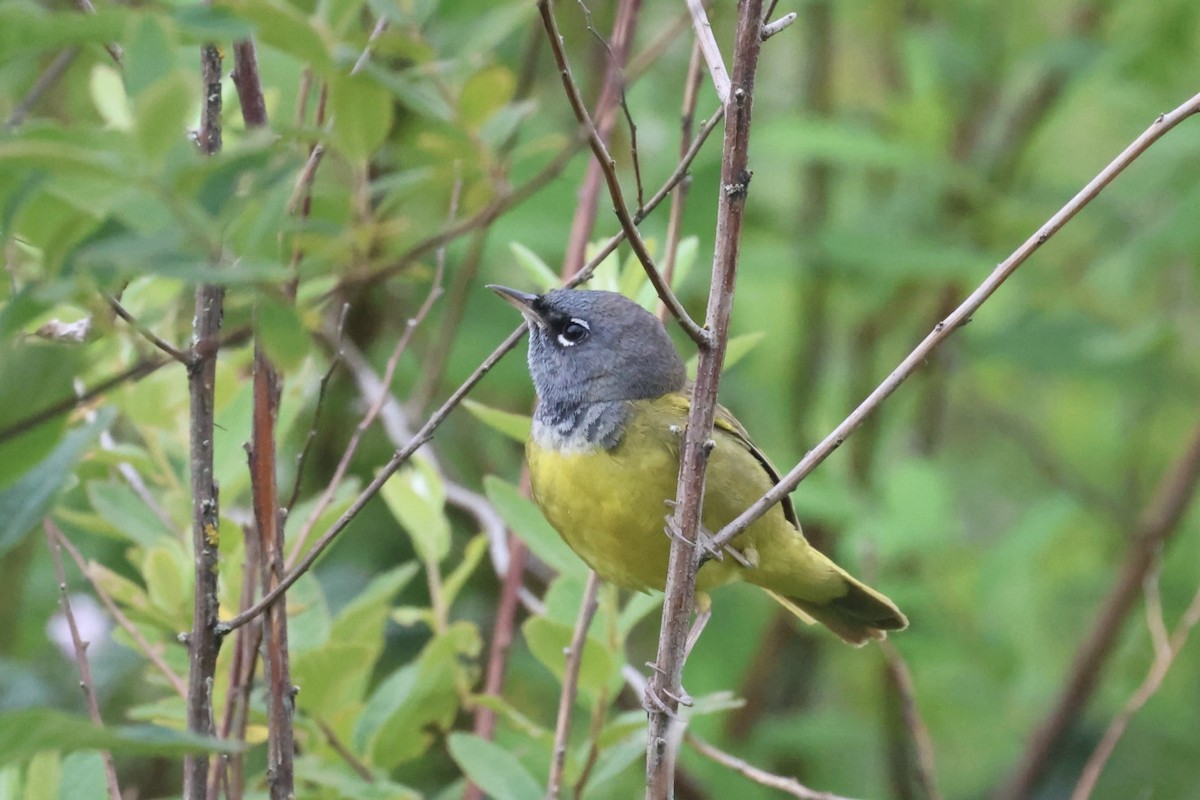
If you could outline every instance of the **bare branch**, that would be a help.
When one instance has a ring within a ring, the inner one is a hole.
[[[44,531],[53,559],[60,595],[60,604],[70,633],[76,661],[80,675],[80,687],[84,694],[89,716],[97,726],[103,727],[104,723],[100,713],[91,674],[87,652],[88,643],[82,640],[69,600],[66,579],[61,554],[61,533],[50,519],[43,519]],[[115,765],[111,753],[106,751],[101,751],[107,782],[108,793],[110,800],[121,800],[121,793],[117,779]]]
[[[713,761],[735,771],[760,785],[783,792],[788,795],[805,800],[850,800],[852,799],[826,792],[811,789],[798,782],[795,778],[776,775],[756,767],[741,759],[724,752],[692,733],[688,733],[685,737],[686,743],[699,753]]]
[[[550,0],[539,0],[538,6],[568,99],[579,123],[585,130],[596,160],[600,165],[609,189],[615,213],[630,244],[658,295],[693,341],[702,346],[708,344],[708,334],[691,319],[659,272],[627,207],[615,168],[615,163],[588,112],[570,70]]]
[[[192,629],[188,637],[189,667],[187,706],[188,730],[203,735],[214,735],[213,694],[216,662],[221,639],[216,629],[219,618],[218,577],[219,561],[219,495],[214,473],[214,409],[216,366],[225,289],[221,285],[203,284],[196,287],[193,338],[188,365],[190,462],[192,501],[192,549],[194,560],[194,595]],[[202,154],[214,155],[221,149],[222,59],[220,49],[214,44],[201,45],[201,62],[204,93],[201,120],[197,141]],[[205,800],[211,759],[207,753],[193,753],[184,757],[184,797],[188,800]]]
[[[183,680],[163,659],[159,649],[150,644],[140,631],[120,609],[99,582],[95,580],[81,554],[64,534],[51,523],[47,522],[53,532],[55,542],[64,549],[75,563],[80,572],[89,583],[97,596],[116,622],[131,638],[143,654],[163,675],[180,697],[186,697],[187,687]]]
[[[713,545],[718,548],[727,544],[791,491],[826,458],[927,359],[929,355],[969,319],[1011,274],[1156,141],[1185,119],[1200,110],[1200,93],[1168,114],[1159,115],[1155,122],[990,274],[986,280],[948,316],[936,325],[926,337],[860,405],[819,444],[815,447],[762,498],[722,529],[714,538]]]
[[[694,30],[706,63],[709,69],[718,98],[723,107],[728,105],[730,88],[730,79],[706,14],[703,0],[687,0],[687,6],[692,18]]]
[[[740,6],[735,41],[732,88],[726,111],[716,238],[706,321],[708,346],[702,347],[680,457],[679,475],[675,511],[669,524],[674,535],[671,546],[655,670],[648,691],[657,701],[648,716],[646,797],[652,800],[664,799],[673,795],[673,773],[668,734],[673,712],[682,693],[681,680],[686,647],[688,617],[692,608],[696,573],[701,555],[696,545],[701,519],[706,470],[731,312],[740,245],[741,228],[749,182],[748,159],[753,90],[761,43],[762,0],[749,0]]]
[[[1176,657],[1186,644],[1192,630],[1200,621],[1200,590],[1198,590],[1169,640],[1165,649],[1156,650],[1154,660],[1143,682],[1111,722],[1102,739],[1090,757],[1071,796],[1071,800],[1087,800],[1091,795],[1102,771],[1132,718],[1159,689]]]
[[[1176,533],[1200,483],[1200,422],[1191,433],[1187,446],[1179,457],[1163,475],[1150,502],[1142,511],[1136,529],[1129,538],[1132,543],[1111,591],[1097,615],[1093,628],[1076,651],[1072,667],[1057,701],[1048,716],[1027,740],[1027,745],[1010,780],[994,795],[1001,800],[1018,800],[1029,797],[1047,770],[1054,755],[1098,684],[1101,672],[1113,649],[1124,620],[1134,605],[1146,577],[1151,571],[1165,543]]]
[[[106,292],[102,292],[103,297],[113,311],[153,345],[179,363],[188,364],[188,359],[185,353],[159,337],[152,331],[133,316],[121,303],[118,299]]]
[[[547,791],[548,800],[558,798],[561,789],[569,734],[571,716],[577,692],[578,680],[588,631],[597,607],[597,594],[599,579],[595,572],[589,571],[582,602],[570,645],[565,653],[566,657],[562,690],[560,695]]]
[[[61,78],[80,51],[76,45],[65,49],[50,63],[30,88],[23,98],[13,109],[4,126],[5,131],[11,131],[20,125],[33,107],[50,88]]]

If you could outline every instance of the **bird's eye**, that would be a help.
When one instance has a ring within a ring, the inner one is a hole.
[[[589,333],[590,329],[588,323],[584,320],[572,318],[562,329],[557,338],[560,344],[564,346],[572,346],[583,340]]]

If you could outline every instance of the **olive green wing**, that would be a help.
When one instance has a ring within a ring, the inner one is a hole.
[[[714,423],[714,427],[726,432],[734,437],[759,463],[770,478],[773,485],[779,483],[781,478],[780,474],[767,457],[754,443],[745,429],[729,410],[718,403]],[[800,524],[790,495],[785,495],[780,502],[786,518],[800,531]]]

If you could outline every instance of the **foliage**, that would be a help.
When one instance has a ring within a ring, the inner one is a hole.
[[[0,796],[95,797],[104,783],[97,748],[114,752],[122,784],[146,798],[178,795],[180,752],[213,744],[185,733],[185,703],[146,649],[186,677],[193,599],[187,372],[112,311],[111,295],[146,329],[187,351],[197,284],[226,287],[215,403],[215,475],[220,487],[221,618],[239,612],[254,526],[244,444],[251,439],[251,328],[281,375],[278,470],[290,548],[301,552],[342,515],[390,456],[518,321],[482,287],[491,280],[537,291],[555,285],[587,159],[528,0],[97,3],[95,14],[33,0],[0,3],[0,159],[0,224],[7,276],[0,299],[0,618],[0,751]],[[1200,187],[1195,119],[1161,141],[1019,272],[942,351],[794,495],[811,535],[899,602],[913,626],[891,640],[907,662],[945,797],[981,796],[1001,785],[1051,706],[1128,555],[1141,518],[1195,430],[1200,378]],[[751,182],[724,396],[777,465],[791,464],[839,421],[949,309],[1152,120],[1199,89],[1200,6],[1181,2],[807,2],[799,23],[765,42],[756,96]],[[532,391],[518,354],[498,366],[287,595],[300,796],[318,798],[459,797],[468,779],[498,799],[539,795],[553,755],[555,708],[587,572],[517,488]],[[782,623],[756,592],[724,589],[685,673],[693,731],[755,765],[846,796],[903,797],[886,748],[908,735],[886,708],[883,655]],[[641,792],[644,718],[621,670],[653,658],[659,599],[604,590],[584,650],[565,780],[585,797],[630,797]],[[1095,797],[1184,796],[1193,791],[1200,660],[1192,643],[1116,749]],[[643,4],[626,94],[647,194],[676,166],[679,108],[691,45],[682,4]],[[1039,797],[1064,797],[1111,718],[1140,683],[1154,654],[1140,605],[1123,625],[1094,695],[1057,754]],[[222,152],[198,156],[198,45],[254,37],[271,126],[248,131],[226,78]],[[482,694],[501,580],[488,526],[500,521],[536,554],[525,583],[542,605],[519,615],[502,694]],[[674,282],[689,310],[703,307],[719,172],[716,135],[693,165]],[[62,648],[59,590],[39,527],[48,514],[85,556],[83,573],[67,562],[69,597],[83,621],[105,728],[86,722],[70,647]],[[378,374],[437,280],[444,290],[400,357],[385,418],[370,428],[326,506],[318,501],[373,395],[338,346],[355,347]],[[1196,589],[1200,516],[1190,511],[1172,531],[1153,585],[1171,627]],[[558,10],[586,97],[596,97],[607,55],[575,3]],[[767,791],[685,747],[681,767],[704,797]],[[249,791],[265,787],[265,697],[258,687],[250,694],[244,757]],[[605,261],[593,283],[657,305],[637,263],[623,249]],[[628,197],[636,196],[629,132],[620,114],[612,145]],[[218,662],[213,708],[225,713],[236,651],[228,639]],[[658,256],[669,246],[665,207],[640,226]],[[729,42],[735,4],[715,2],[710,15],[723,47]],[[26,108],[22,103],[63,52],[66,71]],[[316,145],[324,149],[307,202],[298,180]],[[496,713],[494,742],[471,730],[480,707]],[[82,613],[97,592],[112,600],[130,628],[105,611]],[[614,4],[589,3],[592,26],[608,32]],[[602,212],[592,238],[604,241],[618,227]],[[696,118],[716,107],[705,81]],[[513,191],[545,177],[534,193],[514,203]],[[65,411],[25,424],[62,400]]]

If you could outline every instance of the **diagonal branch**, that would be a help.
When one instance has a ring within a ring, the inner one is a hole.
[[[703,0],[685,0],[692,19],[696,37],[713,81],[715,91],[722,106],[726,106],[729,100],[730,86],[730,78],[708,20]]]
[[[1181,122],[1200,110],[1200,93],[1169,113],[1161,115],[1146,130],[992,272],[985,281],[930,333],[852,413],[815,447],[765,495],[720,531],[713,540],[713,547],[720,548],[727,544],[791,491],[838,447],[947,339],[971,317],[1008,277],[1155,142]]]
[[[538,6],[569,102],[579,123],[585,130],[594,155],[603,172],[614,207],[614,211],[629,242],[661,300],[667,306],[691,339],[702,347],[709,345],[709,335],[692,320],[659,272],[626,204],[616,171],[614,161],[587,110],[567,62],[560,32],[549,0],[539,0]]]
[[[1166,541],[1176,532],[1200,482],[1200,422],[1192,432],[1187,446],[1178,459],[1162,477],[1150,502],[1141,514],[1129,553],[1109,595],[1098,614],[1092,630],[1076,652],[1072,668],[1053,710],[1027,741],[1027,746],[1012,777],[995,795],[1001,800],[1016,800],[1029,796],[1047,770],[1053,757],[1098,684],[1102,669],[1112,651],[1123,622],[1136,602],[1145,579],[1152,569]]]

